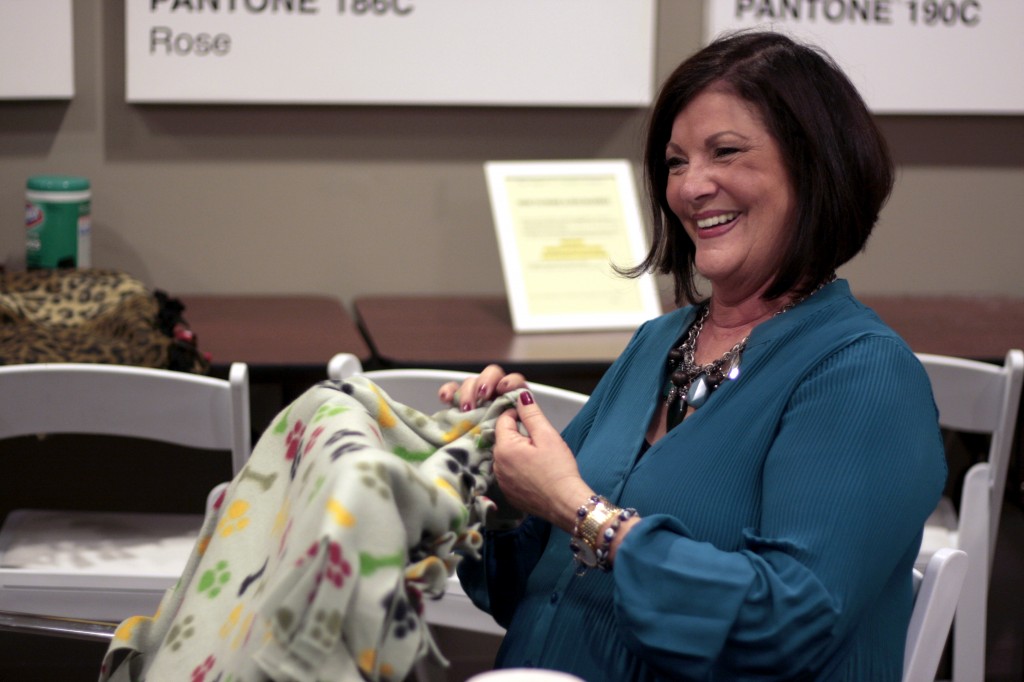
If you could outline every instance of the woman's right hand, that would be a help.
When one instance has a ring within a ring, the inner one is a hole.
[[[466,379],[460,384],[454,381],[444,384],[439,390],[438,395],[440,400],[446,404],[456,405],[455,399],[458,398],[458,406],[463,412],[473,410],[477,405],[510,391],[527,387],[526,377],[519,373],[507,374],[502,367],[493,364],[487,366],[481,373]]]

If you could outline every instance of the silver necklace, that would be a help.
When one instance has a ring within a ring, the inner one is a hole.
[[[689,406],[698,409],[704,405],[712,393],[727,379],[733,380],[739,376],[740,358],[749,338],[748,334],[720,357],[709,363],[701,365],[696,364],[694,356],[699,335],[710,313],[710,300],[704,304],[681,344],[668,352],[668,368],[669,376],[665,398],[667,410],[667,427],[669,431],[682,421]],[[772,317],[777,317],[799,304],[836,279],[834,272],[809,293],[784,305]]]

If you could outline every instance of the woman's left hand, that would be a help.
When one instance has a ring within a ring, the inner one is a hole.
[[[519,395],[515,410],[508,410],[498,418],[495,426],[494,471],[500,488],[511,504],[520,510],[543,518],[569,532],[573,530],[577,509],[594,493],[581,478],[573,453],[545,416],[528,390]],[[517,427],[520,420],[529,435],[523,436]]]

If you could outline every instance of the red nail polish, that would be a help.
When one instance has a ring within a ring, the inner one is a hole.
[[[477,396],[479,397],[485,397],[488,391],[488,386],[486,385],[481,385],[478,389]]]
[[[534,403],[534,399],[532,395],[529,391],[523,391],[520,395],[520,405],[530,405]]]
[[[461,406],[461,410],[464,412],[469,412],[472,408],[471,404],[467,402],[468,403],[463,403]]]

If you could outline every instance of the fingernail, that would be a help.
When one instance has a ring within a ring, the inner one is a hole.
[[[507,387],[507,382],[503,379],[504,380],[500,380],[496,386],[496,390],[499,392],[505,392],[505,391]]]
[[[467,402],[466,403],[462,403],[461,408],[462,412],[467,412],[471,410],[472,408],[471,404]]]
[[[487,395],[489,388],[487,385],[481,385],[478,390],[477,395],[479,397],[484,397]]]
[[[520,405],[530,405],[534,403],[534,399],[532,395],[529,391],[523,391],[520,395]]]

